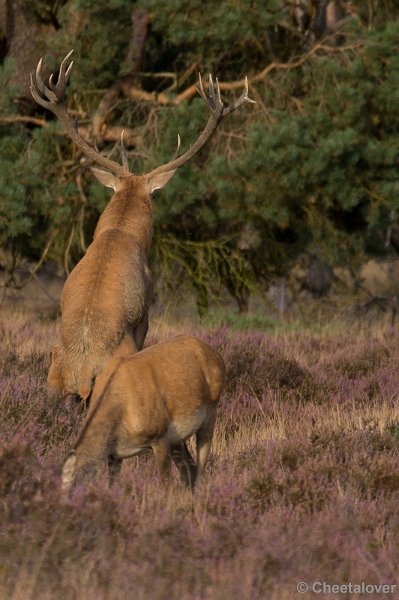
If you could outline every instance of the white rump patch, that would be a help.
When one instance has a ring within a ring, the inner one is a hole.
[[[195,433],[200,427],[204,421],[207,415],[207,409],[205,406],[201,406],[197,411],[186,416],[181,416],[177,419],[170,422],[167,434],[168,441],[173,445],[183,441]]]

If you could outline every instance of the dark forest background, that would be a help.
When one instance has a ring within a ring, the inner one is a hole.
[[[227,291],[245,311],[250,292],[287,277],[299,262],[308,269],[307,284],[316,296],[329,289],[333,267],[346,267],[354,274],[368,258],[393,255],[399,247],[399,3],[394,0],[325,1],[289,0],[0,0],[0,224],[1,266],[10,285],[17,266],[28,259],[34,271],[47,261],[68,273],[88,246],[99,215],[111,194],[94,181],[86,162],[51,114],[36,105],[29,93],[29,75],[42,55],[49,74],[72,47],[75,63],[69,84],[68,108],[78,118],[80,134],[104,153],[118,160],[120,134],[123,128],[131,167],[136,174],[148,171],[173,156],[179,132],[183,151],[194,141],[208,118],[206,109],[194,86],[198,73],[218,75],[226,102],[239,95],[247,74],[254,105],[246,104],[225,120],[204,150],[188,165],[179,170],[168,186],[155,196],[154,269],[159,279],[174,289],[185,283],[194,291],[200,313],[205,311],[210,297]]]

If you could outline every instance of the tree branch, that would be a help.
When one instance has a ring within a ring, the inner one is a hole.
[[[47,121],[43,119],[28,116],[18,115],[11,116],[0,116],[0,124],[14,124],[16,123],[31,124],[39,126],[43,126],[43,127],[48,125]]]
[[[277,70],[287,70],[297,68],[303,64],[317,52],[319,51],[332,52],[343,52],[355,49],[363,44],[359,43],[340,47],[329,46],[321,42],[314,45],[311,50],[296,60],[287,63],[275,62],[270,63],[260,72],[248,78],[248,83],[253,84],[263,80],[270,72]],[[179,104],[192,98],[196,93],[196,85],[192,85],[176,96],[174,100],[169,103],[173,104]],[[220,91],[226,90],[228,91],[242,88],[245,82],[245,78],[231,83],[225,82],[219,82]],[[163,103],[158,99],[158,103]]]
[[[121,137],[122,131],[124,132],[124,142],[126,146],[135,147],[141,146],[143,141],[142,136],[138,135],[133,129],[120,126],[110,126],[105,128],[102,138],[105,142],[119,142]],[[19,123],[26,124],[30,124],[42,127],[47,127],[50,122],[44,119],[34,117],[19,115],[14,115],[12,116],[0,116],[0,124],[14,124]],[[85,127],[79,126],[78,131],[82,138],[86,141],[90,141],[92,137],[91,132],[89,127]],[[60,136],[68,135],[63,130],[53,132]]]
[[[106,119],[111,109],[111,105],[118,95],[122,94],[137,102],[146,102],[160,106],[176,106],[191,99],[197,92],[195,85],[191,85],[183,91],[173,97],[165,93],[148,92],[142,89],[130,85],[132,74],[119,78],[118,82],[106,93],[92,120],[92,127],[79,127],[79,133],[85,141],[90,141],[95,134],[101,132],[100,139],[105,142],[118,142],[123,129],[124,133],[124,141],[127,146],[134,147],[142,146],[143,138],[132,129],[119,126],[106,126]],[[260,72],[248,78],[248,83],[253,84],[263,81],[272,71],[281,70],[288,70],[298,68],[318,52],[342,53],[362,47],[362,42],[336,47],[327,45],[325,41],[315,44],[308,52],[297,59],[287,63],[271,62]],[[44,119],[28,116],[14,115],[12,116],[0,116],[0,124],[24,123],[45,127],[50,123]],[[229,82],[219,82],[220,91],[232,91],[243,87],[245,79]],[[205,81],[203,87],[207,87]],[[63,135],[60,131],[56,133]]]
[[[192,84],[182,92],[173,97],[164,92],[148,92],[140,88],[128,85],[129,80],[121,81],[120,92],[124,94],[132,100],[139,102],[146,102],[163,106],[173,106],[189,100],[197,94],[196,85]],[[314,45],[308,52],[297,59],[287,63],[275,62],[270,63],[260,72],[252,76],[248,77],[248,83],[253,84],[261,81],[274,70],[286,70],[298,68],[308,60],[315,54],[320,51],[328,53],[344,53],[362,46],[363,42],[337,47],[331,46],[321,42]],[[219,82],[220,90],[229,91],[242,88],[246,80],[242,79],[232,82]],[[208,86],[204,81],[204,89]]]

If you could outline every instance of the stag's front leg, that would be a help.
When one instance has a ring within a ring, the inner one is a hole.
[[[133,332],[129,329],[124,336],[122,340],[116,349],[113,355],[113,358],[119,358],[129,356],[136,353],[138,349],[137,349],[134,337]]]
[[[66,406],[67,404],[68,409],[75,409],[79,406],[82,400],[81,396],[78,394],[68,394],[65,398]]]
[[[148,330],[148,314],[146,313],[141,320],[138,325],[134,328],[133,333],[134,340],[138,351],[140,351],[143,347],[144,343]]]
[[[89,403],[89,399],[83,401],[79,394],[68,394],[65,398],[65,403],[66,413],[71,426],[75,429],[77,428],[80,422],[82,415],[87,408]]]

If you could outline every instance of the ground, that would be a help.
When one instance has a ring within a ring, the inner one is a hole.
[[[179,487],[177,480],[167,494],[160,488],[152,455],[125,460],[119,480],[109,488],[104,468],[95,480],[78,486],[68,499],[60,495],[59,470],[77,434],[76,420],[63,399],[47,389],[46,378],[57,322],[9,313],[1,319],[0,409],[0,496],[2,519],[0,539],[0,600],[81,600],[168,599],[243,600],[327,597],[320,593],[297,593],[298,582],[336,584],[397,584],[399,517],[397,502],[399,487],[399,350],[397,326],[338,325],[309,328],[285,323],[265,325],[262,330],[241,330],[221,322],[200,326],[153,319],[148,344],[178,333],[194,333],[221,351],[227,365],[227,377],[208,472],[193,496]],[[365,597],[354,592],[350,598]],[[250,326],[262,321],[248,320]]]

